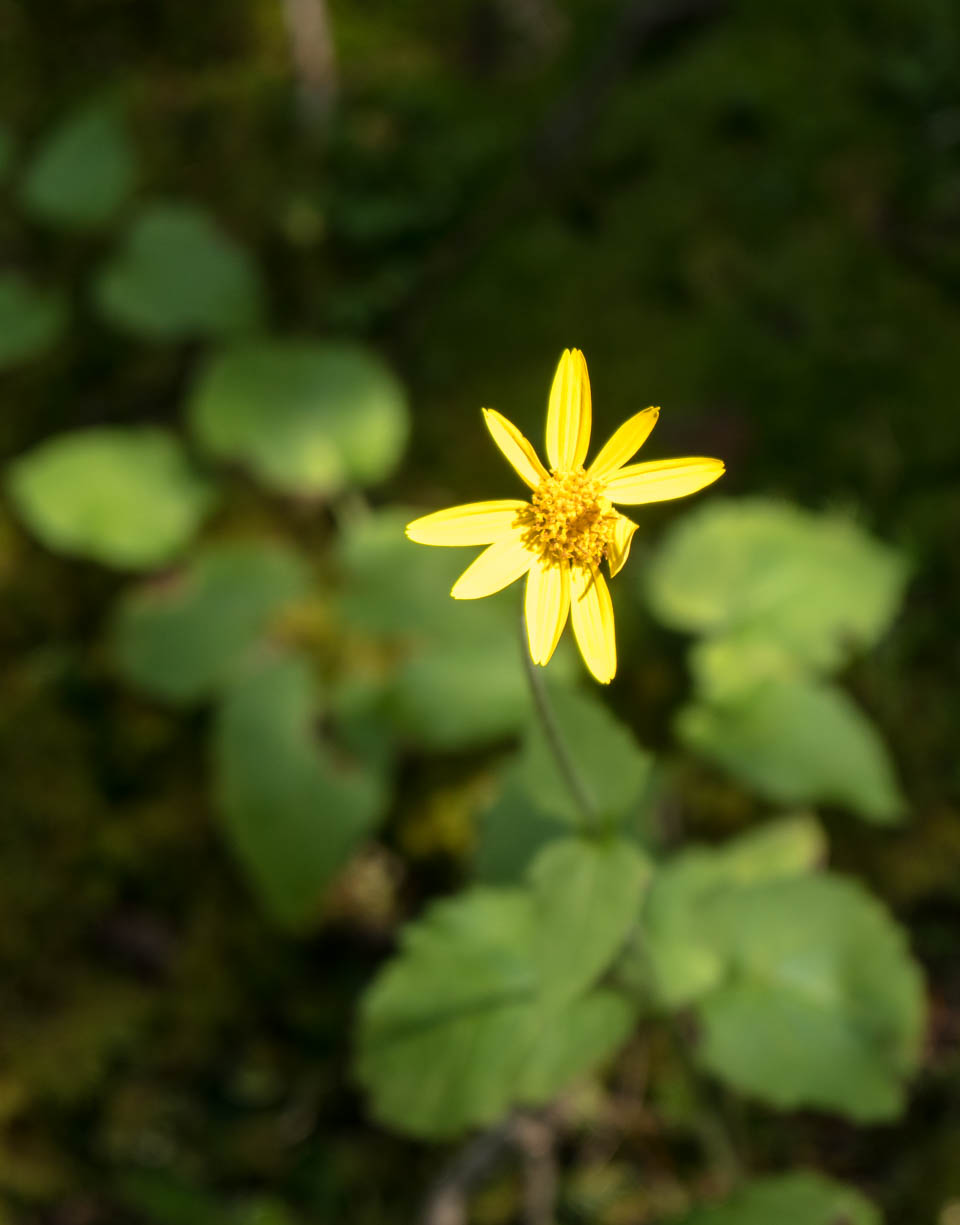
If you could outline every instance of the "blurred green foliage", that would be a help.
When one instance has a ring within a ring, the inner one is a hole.
[[[714,1222],[880,1220],[858,1182],[894,1221],[932,1220],[957,1197],[956,1100],[957,695],[949,605],[960,593],[955,415],[958,14],[949,3],[742,4],[636,35],[638,5],[493,3],[330,5],[342,94],[325,132],[298,108],[280,4],[215,2],[187,15],[163,4],[82,6],[0,7],[0,178],[0,356],[7,505],[0,522],[1,765],[8,817],[0,834],[0,1215],[14,1221],[276,1222],[409,1220],[443,1158],[396,1135],[447,1136],[559,1094],[560,1219]],[[555,780],[518,663],[515,593],[455,606],[445,596],[467,557],[406,542],[404,502],[425,507],[516,492],[481,436],[478,407],[491,402],[539,430],[546,374],[568,342],[589,355],[599,431],[652,399],[665,407],[649,456],[699,451],[726,459],[725,497],[645,513],[628,573],[614,587],[623,664],[610,697],[579,689],[580,662],[564,651],[550,667],[558,721],[607,828],[595,841]],[[714,1101],[750,1171],[827,1170],[733,1181],[705,1101]],[[521,1211],[512,1195],[473,1199],[476,1225],[508,1225]],[[923,986],[905,934],[930,977],[932,1024],[922,1058]],[[819,806],[821,819],[769,815],[798,803]],[[137,587],[88,563],[147,574]]]

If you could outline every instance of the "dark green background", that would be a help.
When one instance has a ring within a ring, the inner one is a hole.
[[[776,493],[815,508],[844,507],[911,556],[916,574],[894,634],[847,678],[892,747],[913,812],[908,828],[893,835],[838,818],[830,823],[837,866],[864,875],[908,924],[933,986],[930,1049],[909,1113],[897,1127],[855,1132],[833,1120],[740,1107],[739,1125],[757,1169],[811,1163],[863,1184],[898,1223],[929,1220],[960,1188],[958,685],[960,265],[960,9],[948,0],[782,0],[694,6],[557,0],[555,38],[494,0],[347,0],[331,5],[342,96],[324,135],[299,119],[280,0],[52,0],[47,4],[0,0],[0,112],[22,148],[90,92],[113,87],[127,100],[142,160],[141,193],[202,201],[261,258],[277,327],[296,332],[364,337],[383,349],[408,383],[415,420],[409,463],[377,497],[424,504],[514,495],[512,477],[482,435],[479,406],[494,405],[539,439],[549,376],[564,345],[582,346],[590,364],[599,433],[650,402],[664,408],[648,458],[695,452],[725,458],[725,494]],[[0,1221],[93,1225],[130,1217],[172,1224],[232,1220],[378,1222],[408,1219],[438,1157],[369,1127],[346,1073],[351,1008],[389,942],[355,899],[316,939],[297,943],[269,931],[215,834],[205,782],[205,718],[172,716],[119,685],[102,648],[103,617],[122,579],[44,554],[0,508]],[[177,422],[197,353],[188,346],[155,348],[102,329],[82,295],[82,271],[106,249],[105,238],[69,239],[23,220],[9,187],[0,190],[0,257],[46,281],[75,285],[79,322],[51,358],[4,374],[0,387],[0,450],[7,459],[58,430],[97,422]],[[651,748],[669,745],[668,720],[686,685],[679,642],[650,628],[637,633],[610,699]],[[422,801],[465,807],[474,760],[410,761],[386,842],[410,850],[409,815]],[[754,801],[710,771],[684,765],[681,783],[698,833],[719,836],[750,821]],[[698,1168],[689,1138],[658,1139],[626,1126],[621,1151],[649,1180],[685,1180]],[[327,526],[239,485],[228,514],[322,545]],[[459,859],[441,845],[411,854],[401,911],[458,880]],[[634,568],[674,511],[644,513]],[[581,1153],[564,1155],[573,1203]],[[485,1222],[510,1220],[491,1199]],[[627,574],[614,594],[632,598]]]

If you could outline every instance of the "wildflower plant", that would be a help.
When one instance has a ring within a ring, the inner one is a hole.
[[[372,1119],[423,1142],[481,1135],[455,1167],[480,1178],[496,1145],[520,1146],[521,1124],[589,1078],[597,1085],[629,1041],[676,1054],[644,1056],[655,1091],[692,1102],[710,1185],[724,1202],[695,1212],[692,1221],[877,1224],[880,1216],[859,1191],[809,1171],[753,1178],[704,1075],[770,1108],[823,1110],[864,1125],[898,1115],[922,1051],[925,990],[903,930],[861,883],[827,870],[827,835],[812,809],[826,803],[880,824],[902,820],[909,808],[880,734],[831,674],[880,641],[896,614],[908,572],[901,556],[848,521],[759,500],[713,501],[678,519],[624,599],[640,596],[660,622],[691,635],[692,696],[676,717],[677,743],[775,809],[720,847],[683,847],[661,818],[673,783],[623,720],[557,669],[544,678],[568,619],[588,670],[603,685],[618,671],[610,579],[624,570],[637,524],[622,509],[697,493],[725,471],[719,458],[633,462],[659,417],[653,406],[631,416],[587,463],[593,411],[586,362],[578,349],[563,352],[548,398],[545,459],[500,412],[483,410],[491,437],[529,490],[528,497],[466,504],[420,516],[365,505],[361,490],[387,477],[401,459],[410,421],[402,382],[365,347],[248,334],[266,312],[252,261],[208,220],[150,207],[95,282],[102,321],[156,344],[231,337],[230,347],[211,356],[187,395],[187,425],[205,468],[171,431],[114,425],[72,430],[39,443],[8,465],[4,487],[11,511],[50,552],[146,576],[106,619],[112,668],[148,702],[210,708],[212,802],[223,838],[269,924],[297,936],[326,923],[335,893],[340,916],[362,925],[374,908],[397,941],[358,1001],[354,1073]],[[479,845],[462,856],[463,888],[402,921],[390,873],[377,874],[377,831],[395,806],[404,753],[437,754],[450,747],[488,752],[463,818]],[[132,149],[110,114],[82,114],[38,159],[20,196],[31,216],[69,232],[107,224],[133,190]],[[0,351],[0,366],[34,361],[70,325],[65,301],[0,282],[0,315],[32,325]],[[452,585],[455,600],[479,600],[523,578],[523,668],[512,622],[504,629],[490,605],[436,612],[447,546],[483,547]],[[234,509],[237,531],[197,539],[214,507],[229,519],[232,488],[216,465],[246,468],[272,533],[249,536],[249,488]],[[85,166],[99,150],[108,191],[69,198],[61,184],[79,149]],[[308,552],[296,544],[305,505],[324,528]],[[43,1064],[30,1049],[13,1067]]]

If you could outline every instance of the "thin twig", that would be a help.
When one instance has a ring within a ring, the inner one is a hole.
[[[322,128],[326,126],[334,106],[338,90],[337,71],[331,22],[326,0],[282,0],[293,62],[299,86],[301,114],[308,128]]]
[[[564,741],[547,693],[542,673],[534,662],[530,653],[524,613],[521,612],[520,633],[524,663],[536,710],[547,741],[561,774],[582,814],[585,826],[588,830],[596,831],[598,822],[596,810],[574,761]]]
[[[487,1178],[513,1147],[516,1141],[513,1118],[473,1138],[457,1151],[449,1162],[441,1171],[429,1190],[420,1215],[420,1225],[466,1225],[468,1218],[468,1196],[472,1189]]]

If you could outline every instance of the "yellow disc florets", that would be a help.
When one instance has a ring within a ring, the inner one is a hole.
[[[583,469],[566,472],[553,472],[533,490],[530,508],[520,513],[520,523],[526,527],[525,544],[553,563],[570,563],[584,566],[599,565],[611,540],[616,516],[609,501],[601,496],[600,487]]]

